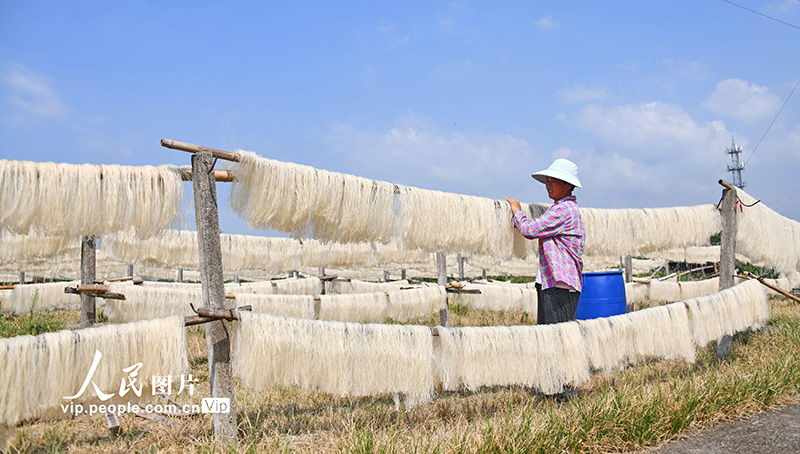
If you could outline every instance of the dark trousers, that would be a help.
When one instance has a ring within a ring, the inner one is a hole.
[[[552,324],[575,320],[575,316],[580,294],[579,292],[561,288],[551,288],[543,290],[538,282],[535,286],[537,293],[538,302],[537,319],[537,324]]]

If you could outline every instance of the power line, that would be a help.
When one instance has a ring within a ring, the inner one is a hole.
[[[748,158],[745,162],[745,166],[752,157],[756,150],[767,134],[772,126],[775,122],[782,111],[797,88],[800,84],[800,79],[797,83],[783,104],[764,133],[759,141],[756,145]]]
[[[733,2],[729,0],[721,0],[730,4],[738,7],[753,13],[764,17],[781,23],[800,30],[800,26],[795,25],[776,18],[762,13],[746,7]]]

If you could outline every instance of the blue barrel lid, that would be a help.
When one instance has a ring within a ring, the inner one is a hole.
[[[597,272],[587,272],[583,273],[584,276],[591,275],[604,275],[621,274],[624,272],[622,271],[599,271]]]

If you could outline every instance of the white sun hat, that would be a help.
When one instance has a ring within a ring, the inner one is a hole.
[[[542,183],[546,183],[546,178],[549,177],[555,178],[566,182],[578,188],[582,187],[578,177],[578,168],[576,164],[566,159],[559,158],[552,163],[549,168],[532,174],[531,176],[538,181]]]

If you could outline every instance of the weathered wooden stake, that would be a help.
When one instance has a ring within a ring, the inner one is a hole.
[[[325,281],[321,279],[321,278],[325,276],[325,266],[321,264],[318,268],[318,276],[320,279],[320,295],[324,295],[326,294],[326,290]]]
[[[383,273],[383,282],[389,282],[390,280],[390,273],[388,270],[384,270]]]
[[[438,285],[447,286],[447,279],[446,256],[444,253],[438,252],[436,254],[436,259],[438,275]],[[440,310],[440,325],[444,327],[450,327],[449,318],[449,297],[446,301],[446,307]]]
[[[464,280],[464,266],[465,258],[459,253],[457,256],[458,272],[459,280],[462,281]]]
[[[83,236],[81,243],[81,285],[93,284],[96,277],[96,261],[95,236]],[[80,327],[88,327],[96,322],[96,298],[87,294],[81,294],[81,316]]]
[[[225,295],[221,255],[219,217],[213,171],[214,159],[209,151],[202,151],[192,156],[192,175],[199,253],[199,259],[203,305],[211,309],[225,309]],[[236,438],[237,426],[237,413],[231,369],[230,341],[223,321],[209,323],[206,329],[206,340],[209,359],[209,375],[212,398],[229,398],[230,411],[226,413],[215,413],[213,418],[215,436],[219,439],[228,440]]]
[[[127,267],[127,276],[133,277],[134,269],[134,268],[133,264],[128,264]]]
[[[178,277],[177,275],[178,281],[179,283],[183,283],[183,270],[184,269],[180,268],[178,270]]]
[[[22,285],[26,284],[25,283],[25,273],[24,271],[20,271],[19,276],[19,283]]]
[[[406,280],[407,278],[407,270],[405,269],[401,269],[401,278],[402,280]]]
[[[632,265],[632,259],[631,255],[626,255],[624,258],[624,268],[625,282],[627,283],[632,282],[632,270],[633,272]]]
[[[721,226],[720,267],[719,290],[721,291],[734,286],[735,264],[736,218],[735,203],[737,198],[736,189],[727,185],[723,192],[721,207]],[[725,335],[718,341],[717,350],[717,357],[721,359],[729,355],[732,349],[732,337],[729,335]]]

